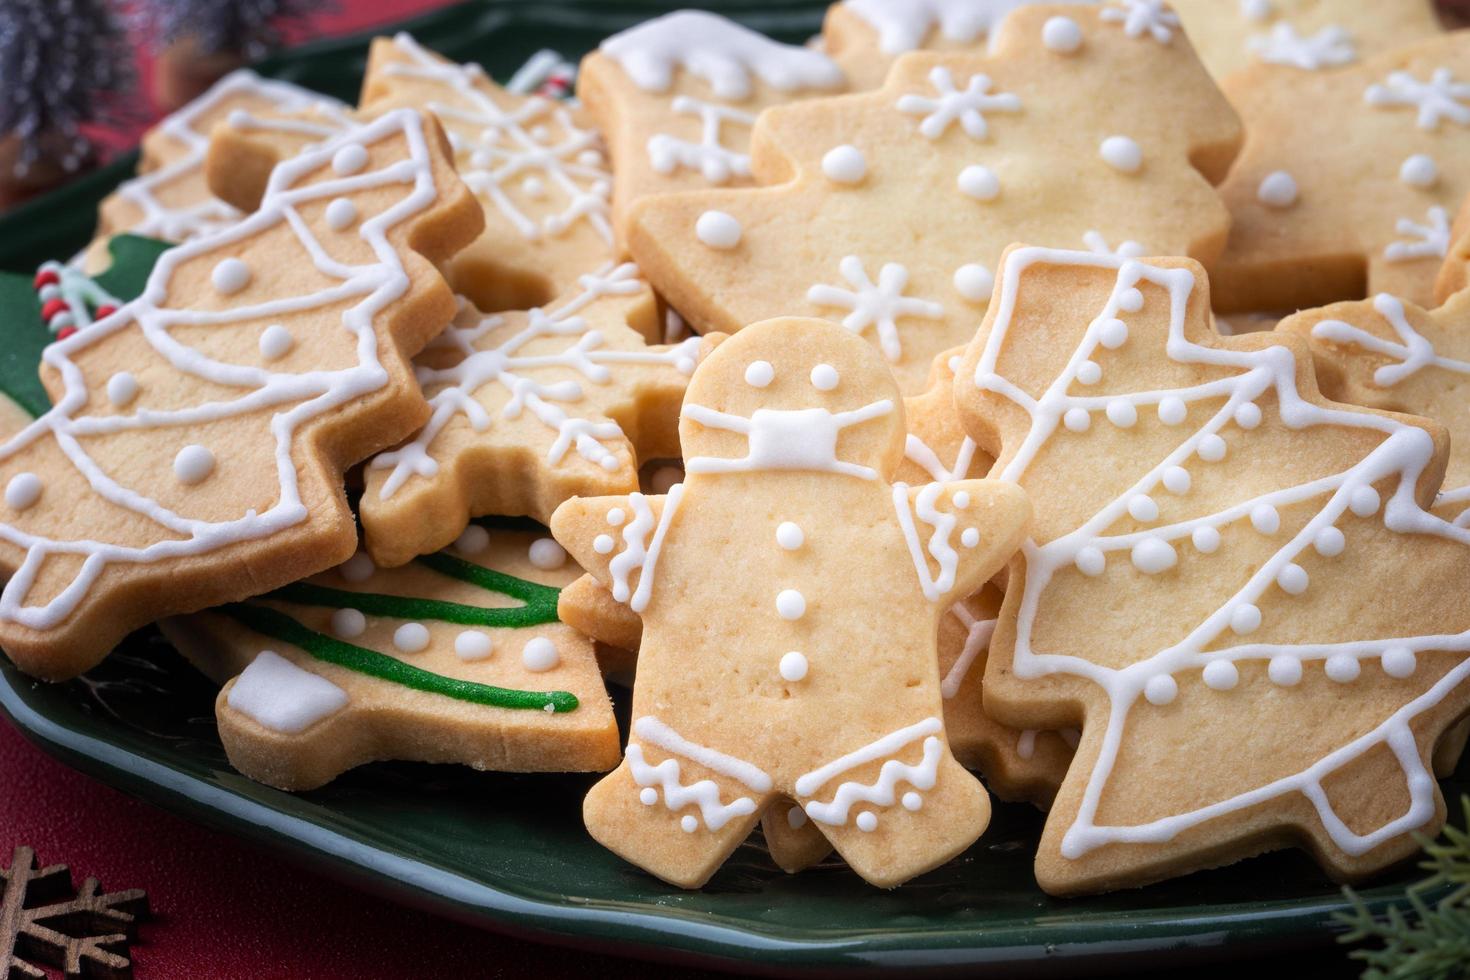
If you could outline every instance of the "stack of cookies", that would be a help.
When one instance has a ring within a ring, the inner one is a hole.
[[[519,771],[606,771],[583,805],[588,832],[627,860],[678,886],[700,887],[760,822],[775,862],[793,873],[835,850],[867,882],[890,888],[957,857],[985,832],[993,795],[1048,810],[1035,871],[1048,893],[1079,894],[1140,885],[1290,845],[1307,848],[1333,878],[1362,879],[1408,857],[1446,815],[1434,777],[1459,761],[1470,696],[1470,316],[1470,35],[1443,31],[1428,0],[1130,0],[1036,5],[1012,0],[841,0],[812,44],[785,45],[710,13],[680,10],[609,38],[582,62],[573,101],[508,89],[401,36],[375,41],[356,109],[240,73],[149,135],[142,173],[103,204],[102,237],[130,229],[172,240],[140,298],[48,348],[40,372],[55,407],[0,448],[1,647],[29,674],[59,680],[89,669],[129,630],[155,621],[221,688],[215,712],[232,763],[253,779],[308,790],[372,759],[414,759]],[[604,676],[633,719],[622,743]]]

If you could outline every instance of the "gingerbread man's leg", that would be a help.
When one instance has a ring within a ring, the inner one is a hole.
[[[947,862],[967,848],[982,833],[990,818],[990,800],[978,781],[955,760],[940,734],[942,726],[938,718],[929,718],[886,735],[803,776],[796,783],[797,796],[813,823],[824,833],[843,858],[865,879],[882,887],[892,887]]]
[[[683,888],[701,887],[747,837],[775,795],[770,777],[752,764],[689,740],[650,715],[634,721],[625,759],[617,769],[594,786],[584,802],[584,820],[589,831],[602,845],[664,880]]]
[[[832,851],[831,845],[822,832],[808,817],[800,805],[782,796],[764,813],[761,823],[768,850],[774,862],[783,870],[790,874],[798,873],[827,857]]]

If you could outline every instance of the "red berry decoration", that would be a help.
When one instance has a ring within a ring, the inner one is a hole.
[[[34,280],[34,288],[39,290],[45,286],[57,284],[60,282],[60,277],[54,268],[41,268],[36,274]]]
[[[42,307],[41,314],[43,321],[49,322],[56,314],[67,311],[68,307],[64,299],[57,297],[46,301]]]
[[[64,340],[78,332],[76,326],[68,326],[60,329],[57,334],[57,338],[60,340]]]

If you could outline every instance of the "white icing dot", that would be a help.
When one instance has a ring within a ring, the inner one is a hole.
[[[130,372],[121,371],[112,375],[108,380],[106,390],[109,401],[115,406],[121,407],[127,405],[137,396],[139,387],[135,378]]]
[[[1076,374],[1077,380],[1083,384],[1090,385],[1096,384],[1102,378],[1102,368],[1095,362],[1087,359],[1078,366]]]
[[[902,797],[901,802],[904,808],[912,812],[916,812],[922,808],[923,800],[922,796],[918,793],[913,791],[908,791]]]
[[[994,277],[988,268],[979,264],[971,263],[960,266],[953,275],[953,283],[956,290],[964,299],[977,303],[986,302],[990,298],[994,285]]]
[[[408,653],[416,653],[426,649],[430,641],[430,634],[428,628],[420,623],[413,622],[403,624],[396,629],[393,636],[393,643],[396,649]]]
[[[595,168],[603,166],[604,160],[602,153],[595,149],[587,149],[579,153],[577,157],[578,162],[583,166]]]
[[[1097,547],[1088,545],[1078,550],[1075,559],[1075,564],[1079,571],[1090,577],[1096,577],[1104,572],[1106,565],[1105,554]]]
[[[995,199],[1000,194],[1000,185],[998,177],[987,167],[980,165],[971,165],[964,168],[958,176],[957,185],[961,192],[977,200],[988,201]]]
[[[462,661],[477,661],[482,660],[490,656],[493,650],[493,638],[488,634],[479,630],[466,630],[459,633],[455,639],[454,648],[456,654]]]
[[[596,536],[593,543],[594,551],[599,554],[607,554],[613,551],[616,545],[615,540],[611,535],[603,533]]]
[[[856,824],[858,828],[864,832],[872,832],[877,828],[878,822],[876,815],[870,811],[864,811],[856,816]]]
[[[1068,410],[1064,415],[1063,422],[1068,429],[1075,432],[1084,432],[1090,427],[1090,414],[1084,409],[1077,407]]]
[[[1252,402],[1246,402],[1237,407],[1234,413],[1234,421],[1241,428],[1247,430],[1254,430],[1262,422],[1262,410]]]
[[[528,550],[528,558],[532,565],[542,570],[553,570],[562,567],[567,559],[567,553],[554,539],[543,537],[533,541]]]
[[[1307,590],[1309,583],[1309,577],[1305,569],[1294,563],[1289,563],[1278,576],[1277,581],[1281,589],[1291,595],[1299,595]]]
[[[1230,626],[1233,632],[1239,635],[1247,635],[1255,631],[1261,625],[1262,617],[1259,608],[1249,603],[1243,603],[1235,608],[1230,615]]]
[[[1263,22],[1269,19],[1273,12],[1270,0],[1240,0],[1240,10],[1242,15],[1248,19],[1259,22]]]
[[[785,620],[795,620],[801,618],[806,612],[806,602],[804,596],[799,591],[792,589],[784,589],[778,595],[776,601],[778,614]]]
[[[1350,493],[1349,506],[1353,513],[1360,517],[1369,517],[1377,512],[1381,503],[1380,496],[1372,486],[1361,486],[1356,488]]]
[[[1112,400],[1107,404],[1105,412],[1109,421],[1116,426],[1122,428],[1132,427],[1137,422],[1137,412],[1135,406],[1129,401],[1120,398]]]
[[[1268,535],[1276,533],[1280,526],[1279,512],[1273,506],[1266,504],[1260,504],[1253,508],[1250,514],[1250,520],[1253,527],[1260,533]]]
[[[345,198],[337,198],[330,202],[326,208],[325,215],[326,222],[329,228],[335,231],[344,231],[356,221],[358,214],[357,206],[352,200]]]
[[[807,676],[809,664],[806,657],[800,652],[793,651],[785,654],[780,658],[778,668],[781,678],[788,682],[799,682]]]
[[[1135,494],[1128,501],[1127,508],[1130,515],[1136,520],[1142,522],[1150,522],[1156,520],[1159,515],[1159,510],[1155,501],[1146,494]]]
[[[194,444],[182,448],[176,455],[174,462],[174,470],[176,478],[185,485],[199,484],[213,472],[215,465],[215,458],[212,452],[201,445]]]
[[[808,819],[807,815],[801,807],[797,806],[793,806],[788,809],[786,816],[788,826],[792,829],[799,829],[807,823]]]
[[[1127,341],[1129,333],[1128,327],[1123,321],[1116,319],[1111,319],[1100,324],[1098,335],[1100,343],[1107,349],[1116,349],[1120,347]]]
[[[1162,481],[1166,489],[1175,494],[1184,494],[1190,489],[1192,482],[1189,472],[1181,466],[1169,466],[1163,473]]]
[[[368,160],[367,150],[361,144],[349,144],[337,150],[332,159],[333,170],[339,175],[344,176],[354,174],[362,170]]]
[[[489,546],[490,540],[489,532],[483,526],[471,524],[459,535],[455,542],[455,548],[459,551],[466,554],[478,554],[482,552]]]
[[[525,668],[533,672],[544,672],[554,668],[559,664],[559,654],[553,642],[545,637],[535,637],[527,642],[522,651],[522,662]]]
[[[1174,701],[1178,693],[1177,684],[1173,678],[1167,674],[1159,674],[1149,679],[1146,683],[1144,689],[1145,698],[1151,703],[1157,705],[1166,705]]]
[[[824,391],[832,390],[838,385],[840,378],[838,371],[832,366],[828,364],[818,364],[811,370],[810,379],[813,386],[819,390]]]
[[[1257,190],[1257,198],[1264,205],[1274,208],[1287,208],[1297,202],[1299,191],[1295,179],[1285,171],[1278,170],[1270,173],[1263,178]]]
[[[1147,574],[1159,574],[1173,567],[1177,562],[1177,555],[1174,549],[1168,542],[1156,537],[1146,537],[1133,546],[1131,553],[1131,561],[1137,569]]]
[[[1100,145],[1099,151],[1102,158],[1108,165],[1123,173],[1135,173],[1142,167],[1142,153],[1139,144],[1131,138],[1119,134],[1105,138]]]
[[[844,144],[833,148],[825,153],[821,162],[822,169],[825,176],[836,183],[855,184],[864,180],[867,170],[865,157],[859,149],[849,144]]]
[[[1160,400],[1158,407],[1158,414],[1160,421],[1166,425],[1173,426],[1183,423],[1187,417],[1187,407],[1183,400],[1175,396],[1168,396]]]
[[[1408,677],[1415,672],[1417,665],[1416,653],[1408,647],[1395,646],[1384,649],[1381,660],[1384,672],[1391,677],[1400,679]]]
[[[6,505],[12,510],[23,511],[34,505],[39,498],[44,488],[43,481],[32,472],[24,472],[16,475],[8,481],[4,495]]]
[[[1042,37],[1044,46],[1050,51],[1063,54],[1075,53],[1082,46],[1083,36],[1080,26],[1073,19],[1063,16],[1052,16],[1043,24]]]
[[[742,227],[737,219],[725,212],[711,210],[705,212],[697,219],[695,231],[698,238],[702,243],[714,249],[723,250],[731,249],[738,245],[742,236]]]
[[[528,176],[522,182],[520,186],[521,192],[531,199],[539,199],[545,196],[546,190],[545,183],[539,178],[532,176]]]
[[[1294,686],[1301,681],[1302,673],[1302,667],[1299,659],[1289,655],[1279,655],[1271,659],[1268,666],[1268,677],[1274,683],[1280,686],[1287,687]]]
[[[970,501],[970,496],[968,492],[962,490],[955,493],[952,498],[954,506],[959,509],[963,509],[968,508]]]
[[[1202,553],[1210,554],[1216,551],[1221,543],[1221,537],[1218,530],[1213,527],[1199,527],[1192,532],[1191,539],[1195,548]]]
[[[1325,663],[1325,672],[1329,679],[1339,683],[1347,683],[1357,679],[1361,670],[1360,664],[1357,658],[1347,654],[1335,654],[1328,657]]]
[[[211,274],[211,282],[216,291],[224,295],[229,295],[240,291],[250,283],[252,276],[251,268],[239,258],[231,257],[222,260],[216,264]]]
[[[1224,691],[1233,689],[1237,686],[1239,679],[1239,673],[1234,663],[1227,660],[1215,660],[1205,665],[1202,674],[1202,679],[1206,686],[1214,690]]]
[[[1205,436],[1200,440],[1197,450],[1198,457],[1209,462],[1217,462],[1224,459],[1227,451],[1226,441],[1218,435],[1213,433]]]
[[[1142,292],[1135,287],[1131,287],[1119,293],[1118,302],[1118,307],[1126,312],[1137,312],[1143,308],[1144,298]]]
[[[769,362],[762,360],[757,360],[748,365],[744,373],[744,379],[747,384],[757,388],[764,388],[770,384],[774,378],[774,368]]]
[[[626,513],[622,508],[614,507],[607,512],[606,519],[607,523],[611,526],[617,527],[622,525],[626,519]]]
[[[644,805],[652,806],[658,802],[658,793],[656,789],[652,787],[645,787],[640,791],[639,798]]]
[[[1339,529],[1329,526],[1318,532],[1314,539],[1313,545],[1318,554],[1324,557],[1335,557],[1343,551],[1345,546],[1345,537]]]
[[[1423,154],[1415,154],[1404,160],[1399,172],[1400,180],[1407,185],[1425,189],[1433,187],[1439,181],[1439,170],[1435,162],[1430,156]]]
[[[692,815],[686,815],[681,818],[680,823],[681,829],[687,833],[692,833],[698,829],[698,819]]]
[[[263,358],[267,360],[275,360],[286,355],[294,347],[294,337],[285,327],[279,324],[274,324],[265,328],[259,339],[259,349]]]
[[[366,617],[360,610],[349,608],[343,608],[334,611],[331,617],[331,628],[334,634],[345,639],[351,639],[362,635],[366,628]]]
[[[345,581],[356,584],[364,582],[373,575],[376,570],[376,566],[370,557],[364,552],[359,551],[340,566],[337,571]]]
[[[962,544],[968,548],[974,548],[979,544],[980,536],[978,529],[972,527],[966,529],[962,532],[961,539]]]
[[[782,549],[790,551],[800,548],[804,543],[804,533],[801,527],[794,522],[786,521],[778,525],[776,532],[776,539],[778,544]]]

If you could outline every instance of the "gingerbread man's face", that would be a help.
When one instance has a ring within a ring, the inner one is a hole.
[[[782,317],[752,325],[721,344],[706,360],[686,391],[679,435],[691,473],[760,470],[823,471],[888,480],[902,459],[905,435],[902,403],[896,383],[877,351],[859,336],[824,320]]]

